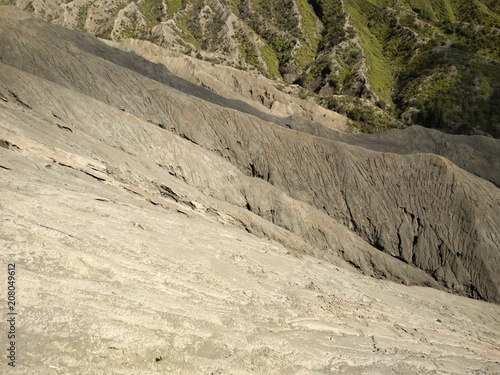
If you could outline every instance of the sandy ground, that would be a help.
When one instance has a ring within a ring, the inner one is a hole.
[[[478,374],[500,374],[500,307],[420,287],[408,287],[363,276],[348,269],[308,257],[296,258],[279,244],[253,236],[240,229],[224,226],[207,216],[188,210],[167,199],[157,206],[117,185],[103,183],[83,172],[51,162],[44,158],[0,147],[0,237],[2,270],[0,278],[2,345],[7,348],[7,263],[16,263],[17,316],[16,369],[9,368],[3,356],[1,373],[36,374],[143,374],[160,373],[183,374],[415,374],[419,373]]]

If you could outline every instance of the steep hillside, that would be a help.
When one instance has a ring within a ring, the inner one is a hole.
[[[142,51],[143,56],[119,49],[85,32],[69,30],[46,23],[15,7],[0,7],[0,227],[1,264],[16,264],[16,374],[162,374],[166,373],[273,374],[332,374],[499,373],[500,269],[500,171],[500,141],[490,137],[448,135],[418,126],[371,135],[341,133],[332,126],[299,116],[281,117],[269,109],[259,112],[252,98],[241,94],[227,98],[217,93],[229,89],[215,73],[211,90],[176,76],[163,65],[145,58],[152,50],[146,41],[120,45]],[[0,273],[0,296],[8,296],[8,273]],[[0,313],[7,317],[9,304],[2,303]],[[157,59],[169,58],[158,52]]]
[[[86,34],[66,31],[29,18],[18,23],[3,18],[1,27],[2,97],[35,110],[47,118],[54,117],[70,124],[79,118],[74,112],[77,104],[66,103],[64,108],[51,109],[50,90],[43,81],[28,82],[14,68],[34,75],[132,114],[167,132],[179,135],[211,153],[209,157],[225,159],[231,166],[213,167],[221,173],[214,173],[190,157],[180,164],[178,157],[166,157],[164,145],[138,144],[133,148],[153,147],[152,159],[174,176],[210,196],[241,208],[273,224],[273,231],[237,216],[249,231],[276,239],[299,251],[324,257],[339,255],[369,274],[411,284],[443,286],[460,294],[500,302],[499,278],[496,268],[500,262],[500,254],[496,234],[500,232],[500,191],[489,180],[499,184],[497,172],[500,156],[498,141],[480,137],[476,139],[442,138],[427,131],[413,139],[414,149],[397,151],[406,155],[376,152],[401,148],[392,133],[381,139],[344,135],[322,125],[302,118],[282,118],[259,112],[245,103],[227,99],[175,76],[162,65],[152,63],[134,54],[115,49]],[[174,189],[163,183],[150,186],[150,194],[157,192],[179,199]],[[442,157],[414,152],[437,150],[473,174],[466,172]],[[338,233],[344,233],[354,245],[347,245]],[[109,140],[119,148],[119,137]],[[17,144],[13,139],[6,138],[8,144]]]
[[[366,132],[377,132],[388,128],[414,124],[441,129],[453,133],[473,134],[479,130],[498,137],[500,132],[500,15],[496,1],[481,1],[449,0],[437,3],[426,0],[399,1],[387,0],[345,0],[341,1],[305,0],[274,1],[232,0],[114,0],[102,1],[78,0],[65,2],[38,0],[2,0],[3,4],[12,3],[62,26],[87,30],[100,37],[119,41],[127,38],[146,39],[156,44],[213,62],[248,70],[254,69],[271,78],[299,84],[303,89],[298,94],[304,98],[309,96],[324,107],[348,116],[352,126]]]

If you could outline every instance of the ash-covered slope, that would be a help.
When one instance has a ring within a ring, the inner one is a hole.
[[[263,219],[252,218],[257,225],[240,220],[251,231],[280,240],[288,246],[326,258],[339,254],[368,274],[397,280],[404,283],[437,286],[436,281],[452,291],[500,303],[499,276],[500,191],[495,185],[461,169],[444,158],[436,155],[419,153],[419,136],[400,155],[370,150],[384,147],[397,148],[398,143],[389,132],[385,143],[371,137],[340,135],[336,142],[330,130],[300,118],[279,119],[266,115],[256,117],[221,105],[232,103],[198,87],[191,93],[193,85],[172,76],[165,68],[109,46],[86,34],[62,29],[34,19],[14,8],[2,8],[0,56],[2,63],[0,92],[5,101],[19,103],[40,116],[58,120],[61,126],[82,121],[80,111],[77,100],[70,100],[71,92],[82,94],[147,121],[161,133],[179,135],[191,141],[204,156],[197,159],[191,154],[185,162],[174,154],[165,155],[169,147],[155,137],[134,140],[134,147],[150,149],[148,156],[172,175],[213,198],[247,210]],[[443,154],[478,176],[485,176],[498,165],[499,141],[479,137],[475,142],[455,137],[440,138],[422,130],[422,152],[444,147]],[[158,180],[148,191],[162,193],[178,200],[181,193]],[[470,157],[465,160],[457,157],[461,142]],[[107,143],[116,146],[122,136],[119,130]],[[309,134],[324,130],[329,134],[324,137]],[[287,127],[304,128],[300,133]],[[116,120],[111,117],[107,121],[114,125]],[[493,171],[491,181],[498,181]],[[267,123],[263,118],[277,121]]]
[[[202,86],[222,96],[237,97],[252,104],[261,110],[266,110],[287,119],[276,118],[275,122],[305,133],[348,143],[372,150],[400,154],[423,153],[431,153],[443,156],[462,168],[500,186],[500,152],[498,152],[498,142],[494,139],[478,136],[452,136],[440,131],[427,129],[415,125],[403,130],[394,129],[389,132],[369,135],[344,133],[347,129],[345,117],[334,112],[328,111],[310,101],[297,99],[276,89],[261,76],[196,59],[156,46],[146,41],[130,39],[120,43],[107,42],[121,49],[134,52],[146,58],[164,65],[191,82]],[[308,121],[301,118],[294,122],[296,115],[315,121]]]
[[[16,374],[52,374],[56,372],[76,374],[193,374],[202,373],[239,374],[320,374],[345,373],[416,374],[420,373],[461,374],[498,373],[500,306],[445,293],[429,288],[409,287],[364,276],[345,267],[336,256],[326,262],[310,256],[293,257],[290,247],[249,234],[237,227],[237,218],[255,228],[266,228],[268,237],[278,231],[245,210],[230,206],[198,193],[154,163],[161,145],[163,158],[175,158],[181,166],[195,165],[201,175],[200,159],[211,168],[206,172],[219,175],[232,169],[197,146],[126,113],[82,95],[48,85],[42,87],[54,100],[53,89],[72,105],[81,104],[69,112],[79,116],[62,126],[62,120],[27,110],[14,101],[0,101],[0,132],[17,144],[0,146],[0,229],[1,263],[16,263],[17,339]],[[163,182],[175,191],[198,198],[185,204],[145,191],[152,188],[151,180]],[[7,295],[6,273],[0,276],[0,294]],[[357,244],[342,236],[343,243],[351,248]],[[7,314],[7,304],[0,304],[0,314]],[[291,245],[297,240],[288,232]]]
[[[192,96],[126,68],[129,56],[93,41],[103,52],[99,57],[71,42],[87,36],[40,23],[16,9],[0,7],[0,242],[2,264],[16,263],[18,331],[17,373],[140,374],[169,373],[274,374],[381,373],[385,374],[448,373],[498,373],[500,306],[453,295],[432,288],[410,287],[360,274],[341,258],[348,260],[366,273],[407,283],[443,288],[446,282],[457,291],[495,301],[496,248],[486,240],[498,235],[498,188],[436,155],[384,153],[298,131]],[[404,260],[411,249],[416,261],[436,268],[434,276]],[[403,240],[396,256],[390,255],[395,234]],[[0,273],[0,295],[7,296],[6,273]],[[385,241],[387,253],[368,244],[379,234],[378,248]],[[110,53],[123,60],[118,66],[105,58]],[[448,242],[433,249],[437,235]],[[465,246],[451,249],[457,242],[452,236],[460,238]],[[0,313],[6,317],[7,304],[0,305]],[[460,138],[449,138],[447,142],[460,145]],[[348,229],[349,222],[365,239]],[[295,126],[306,126],[297,117]]]

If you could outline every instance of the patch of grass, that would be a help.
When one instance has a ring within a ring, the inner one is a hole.
[[[167,11],[168,15],[171,16],[173,15],[181,9],[182,5],[182,1],[180,0],[168,0],[166,1]]]
[[[240,0],[230,0],[229,3],[231,10],[235,15],[239,15]]]
[[[360,8],[358,0],[352,0],[351,4],[346,4],[346,8],[356,29],[357,29],[361,44],[363,46],[368,66],[367,76],[371,85],[372,90],[383,100],[388,103],[392,103],[392,99],[389,91],[395,84],[395,79],[393,75],[390,61],[383,55],[383,47],[379,40],[371,33],[367,26],[368,22],[367,15],[358,10]],[[359,5],[355,8],[352,4]]]
[[[452,22],[455,22],[456,20],[455,13],[452,5],[450,2],[450,0],[444,0],[443,2],[445,10],[446,10],[446,17],[443,17],[446,19]]]
[[[220,47],[220,36],[225,24],[223,9],[218,9],[215,14],[206,21],[205,28],[203,35],[202,48],[206,50],[212,48],[216,49]]]
[[[408,2],[413,11],[418,14],[419,18],[420,18],[427,21],[433,20],[437,20],[437,17],[431,2],[428,0],[409,0]]]
[[[309,90],[302,88],[300,88],[298,93],[298,97],[301,99],[306,99],[310,97],[314,97],[312,96],[316,95]]]
[[[163,8],[163,0],[142,0],[139,4],[140,9],[145,18],[148,27],[150,28],[160,23],[165,14]]]
[[[301,44],[301,46],[297,49],[293,51],[293,55],[294,59],[299,67],[304,69],[305,68],[309,66],[314,60],[315,56],[315,54],[307,44]]]
[[[329,96],[327,97],[318,97],[316,101],[325,107],[336,112],[347,116],[350,121],[350,127],[357,131],[365,133],[376,133],[393,128],[401,128],[402,124],[395,120],[388,112],[383,110],[370,101],[351,96]]]
[[[118,4],[115,8],[114,10],[114,14],[118,14],[118,13],[132,2],[132,0],[127,0],[126,2]]]
[[[259,67],[260,63],[259,62],[258,54],[254,44],[248,41],[241,44],[240,43],[242,53],[245,62],[256,67]]]
[[[119,39],[122,40],[127,39],[131,39],[136,37],[135,30],[131,27],[126,27],[121,31]]]
[[[185,42],[190,43],[199,48],[200,44],[200,43],[191,32],[188,27],[188,25],[189,15],[185,13],[183,14],[179,14],[176,18],[176,24],[179,28],[181,31],[180,35]]]
[[[307,0],[296,0],[297,7],[302,18],[301,23],[303,35],[303,40],[309,44],[311,52],[315,54],[317,52],[321,38],[321,35],[316,25],[318,20],[311,6]]]
[[[398,95],[401,111],[407,106],[418,108],[420,112],[416,120],[423,125],[455,132],[468,132],[468,129],[477,128],[496,136],[500,135],[500,108],[500,84],[500,64],[480,58],[468,46],[461,44],[452,44],[449,48],[430,50],[424,55],[420,56],[407,67],[401,78],[405,83],[404,88]]]
[[[265,64],[266,64],[270,79],[271,78],[276,78],[280,77],[280,74],[278,66],[278,61],[273,51],[267,44],[264,44],[259,47],[260,55]]]
[[[238,46],[240,54],[240,59],[253,66],[261,70],[263,68],[260,66],[259,55],[255,46],[243,30],[235,30],[236,37],[238,41]]]
[[[77,18],[77,24],[76,22],[77,29],[82,30],[86,29],[85,28],[85,24],[87,19],[88,11],[88,5],[84,5],[86,6],[83,6],[78,9]]]

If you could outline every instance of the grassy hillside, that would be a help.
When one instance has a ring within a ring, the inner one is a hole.
[[[49,5],[21,0],[0,0],[0,3],[14,3],[49,20],[57,20],[63,8],[74,16],[64,18],[64,23],[73,22],[73,27],[86,29],[101,37],[114,39],[133,38],[147,39],[160,45],[165,43],[159,31],[165,23],[177,33],[177,41],[185,46],[185,53],[243,69],[256,69],[268,77],[302,86],[301,97],[311,97],[331,109],[344,113],[350,117],[354,126],[365,132],[373,132],[414,123],[458,133],[486,132],[500,138],[500,2],[496,0],[334,0],[116,0],[109,2],[91,2],[87,0],[66,0],[53,9]]]
[[[472,133],[475,128],[496,136],[500,135],[499,101],[500,93],[500,19],[498,2],[454,0],[435,2],[424,0],[415,0],[399,2],[388,0],[345,0],[343,9],[362,47],[368,68],[366,74],[370,88],[383,103],[383,108],[395,109],[387,112],[396,120],[407,124],[416,123],[460,133]],[[365,122],[365,128],[370,126],[369,121]]]
[[[329,0],[309,0],[307,5],[302,2],[274,2],[267,0],[251,2],[254,12],[261,15],[253,18],[242,13],[244,19],[251,19],[250,25],[274,51],[279,62],[279,70],[284,78],[299,84],[315,93],[316,98],[330,108],[347,114],[361,130],[371,132],[391,127],[416,123],[458,133],[475,133],[474,129],[500,136],[499,100],[500,94],[500,15],[498,2],[490,1],[447,0],[440,2],[425,0],[413,0],[397,2],[393,0],[348,0],[333,2]],[[303,23],[298,21],[295,12],[285,12],[295,5],[300,5]],[[315,18],[321,22],[318,33],[312,32]],[[290,71],[290,65],[294,68],[293,80],[283,74]],[[282,19],[278,14],[287,14]],[[273,33],[265,32],[272,29]]]

